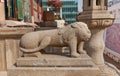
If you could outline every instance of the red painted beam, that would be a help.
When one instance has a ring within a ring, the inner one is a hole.
[[[33,24],[34,22],[34,10],[33,5],[34,7],[33,2],[33,0],[30,0],[30,4],[31,14],[31,20]]]
[[[31,12],[31,16],[34,16],[34,12],[33,5],[33,0],[30,0],[30,4]]]

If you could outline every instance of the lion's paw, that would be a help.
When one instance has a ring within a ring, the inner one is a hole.
[[[78,50],[79,54],[86,54],[88,53],[84,50],[80,50],[79,52]]]
[[[80,57],[80,54],[78,53],[73,53],[72,52],[71,57],[77,58]]]

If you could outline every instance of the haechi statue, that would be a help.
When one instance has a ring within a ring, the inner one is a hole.
[[[83,49],[84,41],[88,41],[91,36],[91,33],[87,26],[87,24],[80,22],[77,22],[70,24],[60,29],[48,30],[32,32],[28,33],[23,36],[22,37],[20,41],[20,49],[22,52],[29,53],[34,53],[39,51],[49,46],[54,46],[61,47],[68,46],[70,49],[70,53],[71,57],[79,57],[81,53],[84,54],[82,53],[86,53]]]

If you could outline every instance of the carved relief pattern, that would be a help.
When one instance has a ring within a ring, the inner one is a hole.
[[[99,19],[97,20],[83,20],[83,22],[87,23],[89,28],[92,29],[96,29],[97,28],[101,29],[111,26],[114,20],[109,19],[105,19],[101,20],[103,19]]]

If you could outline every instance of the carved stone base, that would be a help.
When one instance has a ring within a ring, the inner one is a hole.
[[[81,55],[81,57],[79,58],[72,58],[64,56],[56,55],[44,55],[42,56],[40,57],[42,58],[19,58],[17,61],[16,66],[14,66],[8,69],[8,76],[19,76],[17,75],[22,76],[99,76],[100,72],[99,68],[93,63],[91,58],[89,56],[85,55]]]
[[[105,64],[107,65],[101,66],[100,67],[101,72],[100,76],[120,76],[120,72],[114,65],[107,63]]]
[[[98,76],[99,73],[98,68],[83,67],[39,67],[41,68],[35,67],[17,67],[19,68],[14,67],[10,69],[9,68],[8,75],[9,76],[19,76],[17,75],[22,76]]]
[[[71,58],[66,56],[56,55],[41,55],[41,57],[40,58],[30,57],[23,57],[18,59],[15,65],[11,67],[7,70],[7,74],[5,75],[4,73],[4,75],[0,73],[0,76],[2,75],[3,76],[19,76],[17,75],[22,76],[120,76],[120,73],[118,69],[114,66],[108,63],[106,63],[106,65],[101,66],[97,67],[93,62],[91,58],[87,55],[84,55],[84,54],[79,57],[81,58]]]
[[[90,57],[87,55],[82,54],[84,55],[82,55],[78,58],[74,58],[58,55],[53,55],[45,54],[47,55],[42,55],[38,57],[40,58],[34,57],[23,57],[18,59],[16,63],[16,66],[19,67],[94,67],[95,65],[92,61]]]

